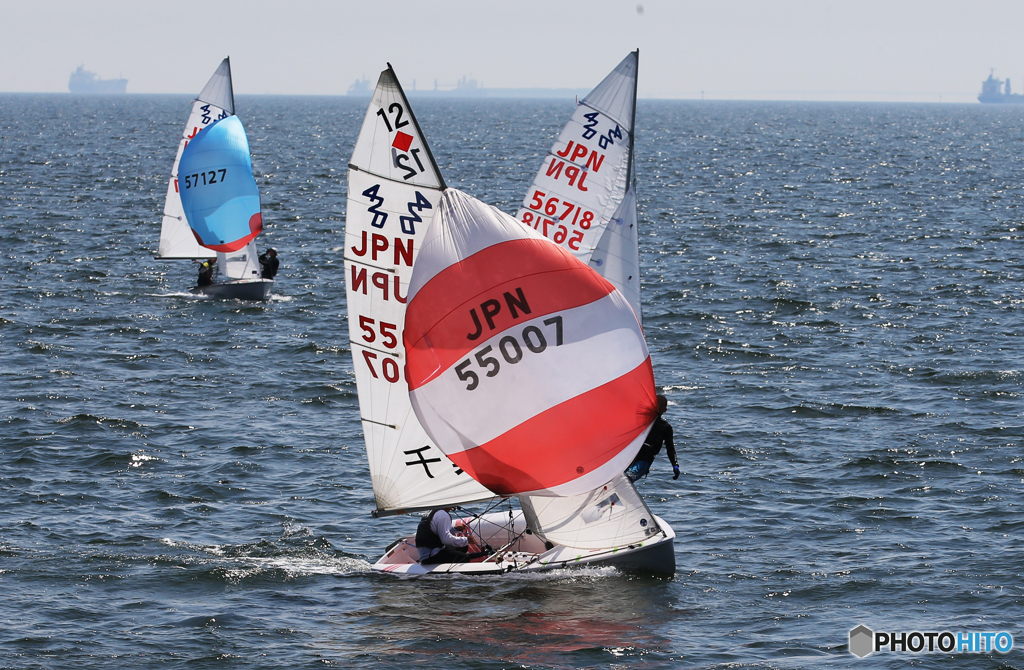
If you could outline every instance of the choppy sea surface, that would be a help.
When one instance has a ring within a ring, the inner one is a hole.
[[[271,302],[256,304],[195,298],[193,264],[154,260],[166,182],[191,101],[184,96],[1,95],[0,100],[0,668],[690,668],[1023,667],[1024,477],[1024,106],[639,101],[636,145],[645,325],[659,386],[668,397],[683,473],[676,482],[663,456],[640,488],[651,508],[675,527],[677,571],[673,579],[626,575],[604,568],[515,577],[400,580],[368,570],[385,546],[416,524],[408,515],[375,520],[348,344],[342,252],[347,165],[367,100],[238,96],[237,111],[248,131],[267,229],[259,244],[276,246],[283,264]],[[572,111],[573,101],[413,100],[414,109],[448,183],[514,213],[545,152]],[[848,632],[860,623],[875,631],[1007,631],[1016,639],[1011,653],[877,653],[859,660],[847,648]]]

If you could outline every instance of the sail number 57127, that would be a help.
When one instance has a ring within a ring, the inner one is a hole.
[[[215,184],[224,181],[226,174],[226,169],[220,169],[188,175],[184,175],[184,180],[186,185],[186,189],[203,185]],[[218,172],[221,178],[218,181]]]
[[[468,382],[466,390],[472,391],[479,387],[480,377],[477,370],[486,370],[485,376],[489,378],[498,375],[502,367],[496,353],[510,366],[522,361],[526,353],[523,348],[524,344],[527,351],[537,354],[544,352],[548,346],[548,340],[541,328],[535,325],[529,325],[522,330],[518,337],[512,334],[504,336],[499,340],[496,351],[492,345],[485,346],[467,359],[453,367],[460,381]],[[543,321],[543,325],[553,327],[555,346],[561,346],[563,342],[562,316],[554,316]]]

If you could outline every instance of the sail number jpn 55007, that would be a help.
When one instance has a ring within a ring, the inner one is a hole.
[[[535,325],[529,325],[522,329],[518,337],[512,334],[503,337],[498,341],[497,351],[507,364],[513,365],[519,363],[525,355],[522,344],[524,344],[527,350],[535,354],[540,354],[548,347],[548,341],[543,330]],[[486,345],[469,358],[453,367],[460,380],[468,382],[466,389],[470,391],[474,390],[479,386],[480,378],[477,372],[471,366],[485,371],[486,377],[493,377],[500,373],[501,363],[495,355],[490,355],[494,350],[493,345]],[[543,321],[543,325],[553,327],[555,346],[561,346],[563,342],[562,316],[554,316]],[[477,365],[473,366],[474,360]]]

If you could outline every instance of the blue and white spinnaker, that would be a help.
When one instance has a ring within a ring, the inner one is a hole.
[[[258,188],[253,177],[248,141],[242,124],[237,116],[229,116],[209,126],[188,143],[182,154],[178,171],[178,185],[185,216],[199,244],[214,251],[227,253],[243,248],[262,231],[262,223]]]

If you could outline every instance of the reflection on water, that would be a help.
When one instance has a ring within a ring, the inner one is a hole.
[[[507,575],[482,578],[432,577],[398,581],[385,576],[374,586],[373,606],[346,616],[358,619],[361,636],[355,646],[364,647],[369,655],[409,654],[435,656],[440,668],[445,658],[456,654],[461,660],[501,660],[533,667],[577,667],[593,663],[608,663],[619,657],[639,657],[655,655],[662,660],[672,653],[672,641],[652,631],[662,629],[658,622],[687,616],[674,610],[666,587],[670,580],[625,576],[610,568],[587,568],[526,575]]]

